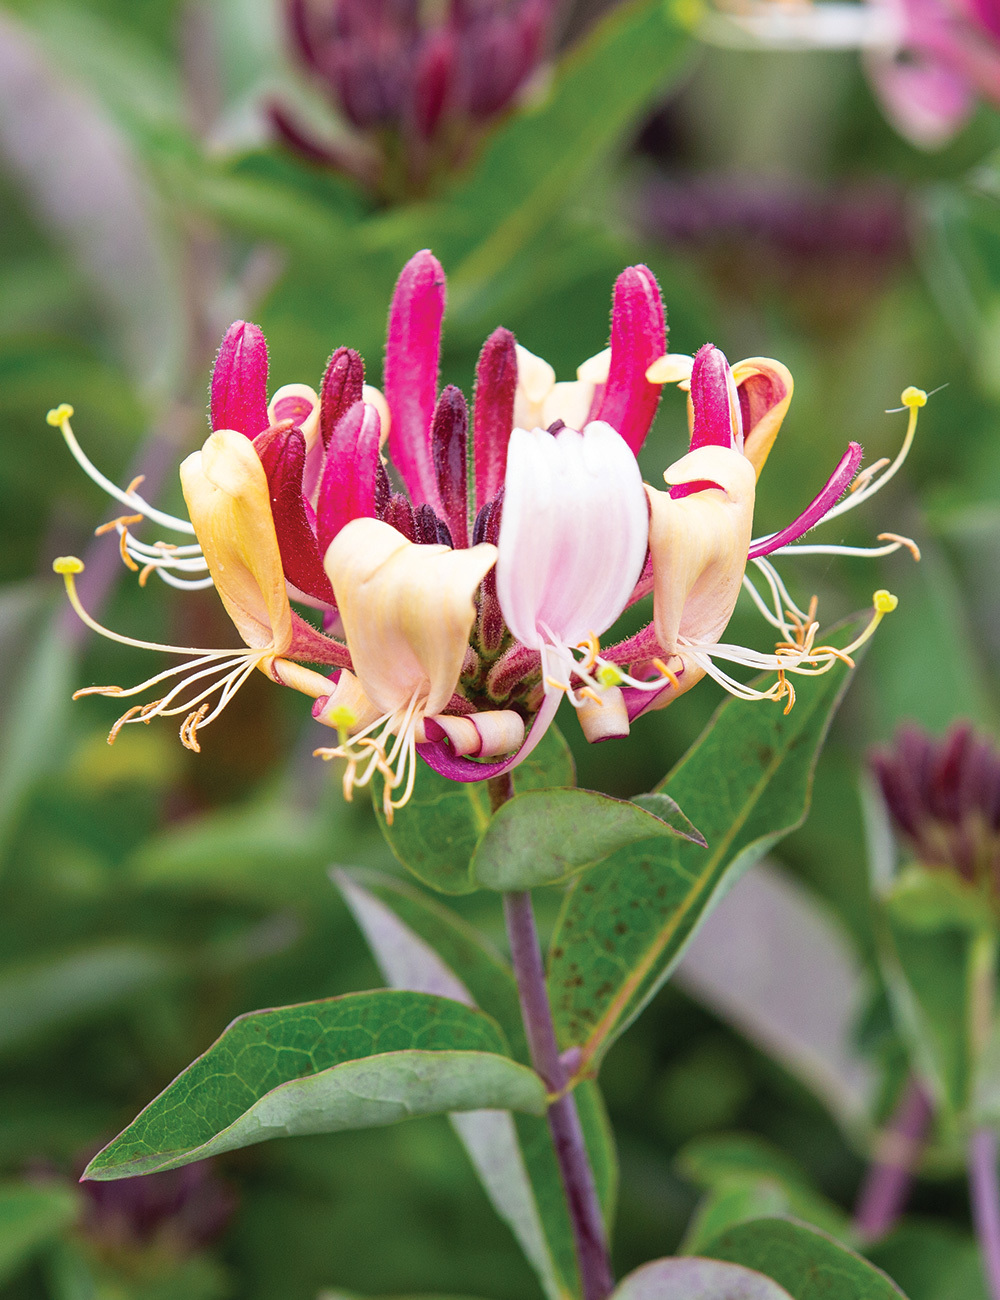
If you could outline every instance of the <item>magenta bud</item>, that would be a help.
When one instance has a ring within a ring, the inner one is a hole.
[[[431,441],[437,482],[437,497],[441,505],[441,511],[456,546],[462,549],[468,545],[467,460],[468,412],[464,396],[457,387],[448,384],[442,392],[433,416]]]
[[[512,429],[515,394],[517,382],[517,363],[514,335],[504,328],[497,328],[483,346],[477,365],[473,413],[473,431],[475,474],[475,502],[477,511],[493,499],[504,481],[507,447]]]
[[[305,440],[300,430],[294,428],[274,427],[259,435],[254,442],[268,480],[271,508],[285,578],[301,591],[331,605],[335,603],[332,587],[322,565],[318,543],[307,513],[302,488],[306,453]]]
[[[437,479],[431,445],[431,428],[437,395],[441,329],[445,306],[446,282],[441,265],[427,249],[412,256],[399,277],[390,309],[384,371],[384,392],[392,415],[389,442],[390,455],[415,505],[437,502]]]
[[[317,500],[317,528],[319,548],[322,556],[341,528],[353,519],[363,517],[376,517],[376,490],[378,470],[381,466],[379,451],[380,435],[380,418],[376,408],[362,401],[356,401],[337,424],[331,436]]]
[[[690,450],[705,446],[738,447],[742,450],[742,421],[736,388],[728,361],[720,349],[711,344],[704,344],[695,356],[691,377],[690,392],[693,414]]]
[[[320,429],[324,447],[328,446],[335,427],[347,411],[362,398],[364,379],[364,363],[359,354],[351,348],[341,347],[333,351],[325,370],[320,389]]]
[[[591,417],[605,421],[618,431],[635,453],[639,451],[655,416],[663,385],[651,383],[645,378],[648,367],[666,352],[666,334],[664,310],[658,284],[647,267],[639,265],[624,269],[616,281],[612,307],[611,356],[608,380],[598,407]]]
[[[268,358],[266,342],[263,333],[258,326],[246,321],[236,321],[227,330],[216,357],[211,380],[210,415],[212,430],[231,429],[253,438],[268,427],[267,400]]]

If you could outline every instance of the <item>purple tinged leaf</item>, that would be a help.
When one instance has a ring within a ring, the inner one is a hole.
[[[475,473],[475,503],[477,511],[494,498],[503,484],[508,444],[512,428],[517,375],[517,362],[514,336],[507,329],[497,328],[483,346],[477,365],[473,415],[474,463]]]
[[[446,298],[444,273],[438,260],[426,249],[412,257],[399,276],[390,310],[384,372],[384,390],[391,414],[389,452],[415,506],[427,503],[437,506],[437,483],[431,444],[431,428],[437,393],[441,330]]]
[[[320,431],[324,446],[328,446],[337,424],[353,405],[362,399],[364,380],[364,363],[358,352],[346,347],[340,347],[334,351],[329,360],[321,383],[320,396]]]
[[[299,590],[331,605],[335,604],[333,589],[323,568],[317,539],[310,521],[302,491],[302,483],[306,452],[305,441],[300,429],[277,427],[266,431],[253,441],[268,479],[272,515],[285,577]]]
[[[259,327],[247,321],[236,321],[226,332],[216,358],[211,381],[211,424],[213,430],[232,429],[253,439],[269,427],[267,395],[268,356],[265,338]]]
[[[432,426],[432,450],[437,480],[437,493],[443,515],[456,547],[465,548],[468,544],[467,461],[468,412],[464,396],[456,386],[448,385],[443,391],[437,403]]]
[[[645,377],[648,367],[666,352],[666,330],[662,300],[656,279],[646,266],[627,267],[619,276],[615,286],[612,311],[611,356],[608,380],[594,418],[605,421],[620,433],[633,452],[638,453],[654,419],[663,385],[650,383]]]
[[[763,1273],[736,1264],[714,1260],[689,1257],[656,1260],[642,1266],[621,1281],[613,1294],[612,1300],[793,1300],[788,1291]]]

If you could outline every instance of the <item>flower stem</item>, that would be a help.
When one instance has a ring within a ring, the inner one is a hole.
[[[997,1178],[997,1135],[989,1129],[982,1128],[974,1131],[970,1139],[968,1151],[970,1196],[974,1225],[979,1245],[988,1292],[992,1300],[1000,1300],[1000,1190]]]
[[[889,1232],[905,1208],[913,1178],[913,1171],[933,1113],[930,1099],[925,1089],[915,1077],[911,1076],[893,1113],[877,1144],[875,1157],[862,1182],[854,1214],[854,1228],[858,1236],[868,1241],[877,1240]]]
[[[545,974],[530,892],[515,891],[504,894],[504,913],[525,1030],[533,1066],[557,1098],[549,1105],[547,1116],[571,1220],[584,1300],[604,1300],[614,1289],[606,1231],[573,1091],[562,1093],[568,1081],[567,1071],[560,1057],[545,979]],[[490,782],[490,794],[494,809],[511,796],[509,777]]]

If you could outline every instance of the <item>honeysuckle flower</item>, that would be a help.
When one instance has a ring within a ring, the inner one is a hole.
[[[181,740],[191,748],[255,669],[311,698],[316,722],[337,731],[337,743],[316,752],[345,762],[344,794],[381,776],[383,812],[389,821],[413,791],[416,755],[449,777],[473,782],[508,771],[536,746],[565,695],[591,741],[624,735],[638,713],[667,704],[706,673],[745,698],[793,698],[789,675],[825,671],[852,650],[817,646],[814,614],[799,611],[767,558],[849,503],[835,504],[859,467],[860,450],[852,444],[826,487],[792,526],[757,540],[750,537],[755,486],[792,395],[791,377],[779,363],[758,357],[731,367],[709,344],[695,358],[667,353],[663,307],[655,280],[645,267],[628,268],[614,285],[610,347],[583,366],[577,382],[560,392],[549,369],[500,328],[486,341],[477,365],[472,421],[460,390],[437,385],[446,284],[441,266],[424,250],[403,267],[390,308],[383,391],[367,386],[361,357],[346,346],[334,350],[318,388],[288,383],[269,396],[267,347],[257,326],[239,321],[226,333],[210,386],[212,435],[180,468],[189,519],[167,515],[143,499],[137,481],[121,490],[92,465],[73,436],[68,406],[49,413],[82,468],[128,511],[97,531],[116,530],[123,559],[144,584],[154,574],[175,587],[215,587],[243,643],[242,649],[206,650],[149,643],[102,628],[84,609],[74,587],[80,562],[69,556],[56,563],[79,615],[94,629],[121,642],[181,656],[182,661],[133,688],[87,688],[108,695],[133,696],[164,685],[161,697],[129,709],[112,728],[111,741],[126,723],[182,715]],[[690,449],[666,474],[667,492],[644,487],[636,459],[667,381],[689,389]],[[721,639],[742,586],[783,638],[771,654],[725,645]],[[628,604],[653,593],[653,620],[635,636],[602,651],[601,639]],[[911,427],[902,453],[878,480],[879,464],[854,480],[853,504],[865,499],[896,471],[910,442],[921,394],[911,390]],[[727,675],[717,661],[775,670],[775,684],[762,692]],[[179,541],[141,541],[135,531],[145,521],[172,532]],[[516,425],[525,402],[533,402],[550,427]],[[758,567],[772,598],[768,603],[744,574],[748,561]],[[883,592],[868,631],[894,602]],[[382,458],[386,449],[403,490],[396,490]],[[557,410],[587,416],[578,432]],[[879,555],[909,543],[888,534]]]

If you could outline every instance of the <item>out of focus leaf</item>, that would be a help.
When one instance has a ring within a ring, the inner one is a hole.
[[[961,928],[976,932],[995,928],[996,916],[984,893],[947,870],[931,870],[912,864],[899,874],[884,897],[884,904],[894,919],[908,930],[925,932]]]
[[[122,941],[43,958],[0,972],[0,1053],[9,1053],[56,1029],[97,1016],[135,999],[180,974],[178,963],[162,950],[132,942]]]
[[[67,75],[66,62],[48,55],[39,41],[9,14],[0,14],[0,152],[19,174],[44,224],[68,246],[91,286],[113,317],[118,349],[131,374],[147,392],[165,384],[181,344],[177,279],[156,221],[148,189],[127,140],[90,92]]]
[[[755,1136],[735,1134],[711,1136],[689,1143],[678,1156],[678,1168],[683,1175],[706,1191],[707,1195],[688,1229],[684,1245],[685,1253],[698,1254],[708,1241],[733,1224],[761,1216],[790,1215],[822,1229],[842,1240],[850,1235],[850,1224],[844,1212],[813,1188],[804,1172],[778,1150]]]
[[[488,825],[472,856],[471,876],[478,885],[498,891],[521,890],[561,882],[584,871],[624,847],[648,840],[679,837],[693,841],[693,836],[634,803],[615,799],[590,790],[536,790],[516,796],[499,808]]]
[[[871,1248],[871,1259],[897,1281],[911,1300],[987,1300],[987,1289],[984,1280],[980,1253],[974,1238],[940,1222],[924,1219],[903,1222],[888,1237]]]
[[[447,226],[439,242],[451,269],[450,288],[454,310],[460,314],[487,285],[496,288],[512,272],[525,245],[560,212],[649,104],[677,72],[690,46],[689,34],[676,23],[662,0],[631,0],[612,9],[557,69],[554,87],[547,101],[538,109],[521,115],[495,137],[470,180],[451,192],[447,209]],[[465,258],[456,265],[458,248],[464,245]]]
[[[0,1283],[4,1283],[75,1219],[79,1211],[79,1197],[74,1188],[54,1182],[34,1184],[12,1181],[0,1184]]]
[[[86,1177],[104,1180],[167,1169],[275,1137],[378,1126],[417,1116],[480,1108],[525,1110],[539,1115],[545,1108],[545,1087],[537,1074],[507,1057],[505,1041],[496,1023],[483,1013],[447,999],[400,991],[373,991],[243,1015],[87,1166]]]
[[[762,1218],[730,1228],[703,1247],[705,1255],[744,1265],[774,1279],[798,1300],[897,1300],[904,1294],[886,1274],[821,1231],[790,1219]]]
[[[739,1265],[709,1259],[671,1258],[653,1261],[641,1267],[620,1282],[613,1293],[614,1300],[794,1300],[793,1296],[771,1279],[760,1273]]]
[[[414,791],[408,803],[396,813],[391,826],[386,823],[381,807],[382,795],[380,779],[372,781],[372,795],[380,825],[394,855],[422,882],[443,893],[457,895],[472,892],[479,887],[471,877],[470,862],[491,817],[488,792],[485,783],[460,783],[441,776],[422,762],[418,763]],[[573,784],[574,770],[564,740],[552,726],[526,763],[519,765],[512,773],[515,793]]]
[[[641,1010],[673,970],[690,936],[724,888],[806,816],[815,761],[848,680],[848,670],[839,665],[826,675],[803,681],[794,710],[787,715],[775,706],[732,699],[723,704],[698,742],[662,784],[706,836],[709,849],[677,839],[623,849],[571,886],[551,943],[548,981],[561,1044],[583,1046],[585,1062],[597,1059]]]
[[[793,878],[766,863],[759,863],[738,880],[707,919],[683,957],[675,976],[682,987],[780,1062],[825,1101],[835,1115],[849,1125],[870,1118],[876,1080],[870,1062],[860,1054],[854,1042],[855,1027],[869,997],[870,978],[834,915]]]

